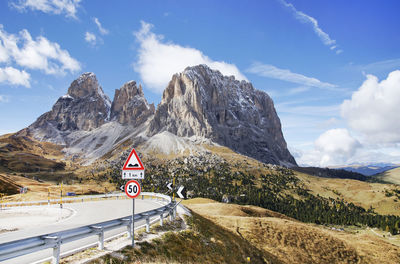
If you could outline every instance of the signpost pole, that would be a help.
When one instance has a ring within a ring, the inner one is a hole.
[[[127,159],[122,168],[122,179],[137,179],[139,180],[144,178],[145,169],[139,157],[134,149],[132,149]],[[141,190],[140,183],[135,180],[129,180],[125,185],[125,192],[128,197],[132,199],[132,207],[131,230],[131,240],[132,238],[131,244],[133,248],[135,244],[134,237],[135,220],[134,218],[135,210],[135,198],[140,194]]]
[[[132,199],[132,226],[131,224],[132,228],[132,236],[131,234],[132,242],[132,247],[134,247],[134,226],[135,228],[134,219],[135,203],[135,199]]]

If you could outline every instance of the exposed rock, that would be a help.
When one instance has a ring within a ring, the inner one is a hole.
[[[162,100],[156,111],[154,118],[150,125],[148,132],[149,137],[163,131],[168,131],[180,137],[198,136],[208,138],[219,144],[226,146],[240,153],[257,159],[263,162],[289,166],[297,164],[288,150],[281,129],[281,124],[274,107],[272,99],[265,92],[254,89],[251,83],[244,81],[238,81],[232,76],[224,76],[218,71],[212,70],[205,65],[186,68],[184,72],[174,75],[164,92]]]
[[[73,131],[79,130],[90,131],[102,125],[107,122],[109,116],[111,103],[109,98],[105,95],[97,80],[96,76],[92,73],[84,73],[76,80],[72,82],[66,95],[60,97],[53,106],[52,110],[42,115],[32,124],[28,127],[28,131],[36,138],[40,140],[53,142],[61,144],[65,144],[64,140],[64,136]]]
[[[147,101],[144,96],[141,85],[137,86],[135,81],[131,81],[124,84],[120,89],[116,89],[114,99],[111,108],[110,120],[115,120],[122,124],[130,124],[135,126],[139,125],[143,123],[150,117],[154,114],[155,110],[154,104],[149,105]]]
[[[264,92],[254,89],[251,83],[244,81],[237,81],[233,76],[228,77],[203,65],[188,67],[184,72],[174,75],[164,92],[162,100],[155,112],[153,104],[149,105],[144,96],[142,88],[133,81],[128,82],[115,91],[115,96],[112,104],[99,85],[96,76],[92,73],[85,73],[71,83],[67,94],[59,98],[50,111],[39,117],[32,125],[18,133],[20,136],[31,135],[36,139],[65,145],[64,152],[69,157],[81,157],[90,163],[124,144],[142,144],[143,148],[150,151],[161,148],[163,152],[174,151],[182,153],[187,150],[200,151],[198,147],[205,142],[215,143],[228,147],[237,152],[267,163],[289,166],[297,164],[288,150],[282,134],[280,121],[276,113],[271,98]]]

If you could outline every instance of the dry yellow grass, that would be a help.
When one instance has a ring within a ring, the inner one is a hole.
[[[385,215],[389,214],[398,215],[400,216],[400,201],[396,202],[396,196],[389,197],[385,196],[385,190],[389,190],[396,187],[394,185],[375,183],[371,183],[347,179],[341,179],[323,178],[309,175],[303,173],[295,172],[297,177],[302,180],[306,188],[310,189],[313,194],[318,194],[323,197],[342,198],[347,201],[363,207],[363,208],[368,209],[371,205],[377,213]]]
[[[383,180],[389,182],[400,185],[400,167],[383,172],[378,177]]]
[[[61,185],[57,185],[53,183],[47,182],[41,182],[31,179],[20,176],[14,175],[0,174],[0,178],[6,178],[10,182],[18,186],[28,187],[28,192],[24,194],[16,194],[7,196],[3,198],[3,202],[20,201],[25,201],[46,200],[48,197],[48,193],[50,190],[50,199],[56,199],[60,198],[61,190]],[[68,184],[63,184],[63,192],[64,196],[67,192],[75,192],[77,195],[95,193],[103,193],[107,191],[112,191],[116,188],[113,185],[107,182],[89,181],[79,184],[79,183],[67,185]]]
[[[186,206],[195,212],[236,233],[243,237],[253,245],[267,253],[275,256],[284,263],[383,263],[400,263],[400,248],[387,242],[383,239],[373,235],[361,234],[355,234],[330,230],[326,228],[310,224],[301,223],[279,214],[277,216],[271,215],[271,211],[261,208],[218,203],[214,202],[209,204],[203,203],[198,204],[191,202]],[[263,214],[255,216],[252,212],[255,211]],[[248,208],[254,209],[249,213],[245,213]]]

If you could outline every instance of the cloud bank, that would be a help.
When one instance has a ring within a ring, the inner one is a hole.
[[[314,142],[314,149],[307,151],[295,151],[298,164],[326,167],[324,166],[342,165],[356,163],[364,163],[391,162],[396,163],[400,162],[400,152],[397,150],[400,145],[400,124],[399,120],[400,106],[400,70],[396,70],[388,74],[386,79],[379,81],[377,77],[372,75],[367,75],[366,79],[360,87],[355,91],[350,99],[344,100],[340,107],[341,114],[351,131],[356,133],[359,140],[353,137],[347,129],[332,129],[325,132]]]
[[[349,127],[365,136],[368,143],[400,145],[400,124],[399,120],[400,106],[400,69],[390,73],[386,79],[380,82],[376,76],[371,75],[367,75],[367,78],[361,86],[352,96],[350,100],[345,100],[341,106],[341,113],[343,117],[347,122]]]
[[[301,150],[297,155],[296,161],[302,165],[307,165],[323,167],[335,165],[341,165],[346,163],[356,152],[361,146],[358,140],[351,136],[348,130],[344,128],[338,128],[329,130],[320,135],[314,143],[314,149],[310,151],[302,153]]]
[[[21,70],[8,66],[13,63],[20,67],[36,70],[40,70],[47,74],[54,74],[63,75],[68,71],[72,73],[80,70],[80,63],[69,55],[68,51],[62,49],[58,43],[52,42],[41,35],[34,40],[26,29],[20,31],[18,35],[10,34],[6,32],[0,23],[0,54],[1,82],[7,82],[13,84],[21,85],[29,87],[29,74],[25,70]],[[6,64],[7,67],[3,68],[1,64]]]
[[[171,79],[172,75],[176,73],[181,72],[188,66],[194,66],[200,64],[206,64],[211,68],[219,71],[225,75],[232,75],[239,80],[247,80],[245,77],[234,64],[230,64],[222,61],[214,61],[204,54],[199,50],[189,47],[185,47],[169,42],[163,41],[163,37],[152,32],[153,25],[145,22],[141,20],[141,29],[133,34],[140,45],[138,52],[138,58],[134,65],[134,70],[139,73],[143,81],[149,89],[157,93],[161,93]]]

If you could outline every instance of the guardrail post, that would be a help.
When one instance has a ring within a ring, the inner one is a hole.
[[[48,243],[55,244],[51,247],[53,247],[53,251],[52,264],[59,264],[60,260],[60,250],[61,242],[59,237],[55,236],[56,237],[44,237],[44,238],[47,242]]]
[[[160,216],[160,226],[163,226],[163,213],[161,213]]]
[[[53,247],[53,255],[52,264],[59,264],[60,260],[60,243],[61,245],[60,241],[57,241],[56,245],[57,246]]]
[[[146,217],[146,232],[149,233],[150,231],[150,217],[148,214]]]
[[[52,264],[59,264],[60,260],[60,244],[58,241],[57,244],[54,248],[53,246],[53,253]]]
[[[173,219],[177,218],[176,217],[176,209],[177,211],[176,207],[176,205],[173,210]]]
[[[126,226],[127,228],[128,238],[131,238],[131,218],[127,219],[126,217],[126,219],[122,219],[122,221],[127,222]]]
[[[142,200],[144,200],[144,195],[142,195]]]
[[[103,250],[104,248],[104,232],[103,227],[99,226],[92,226],[91,228],[96,230],[98,238],[98,248],[99,250]]]

